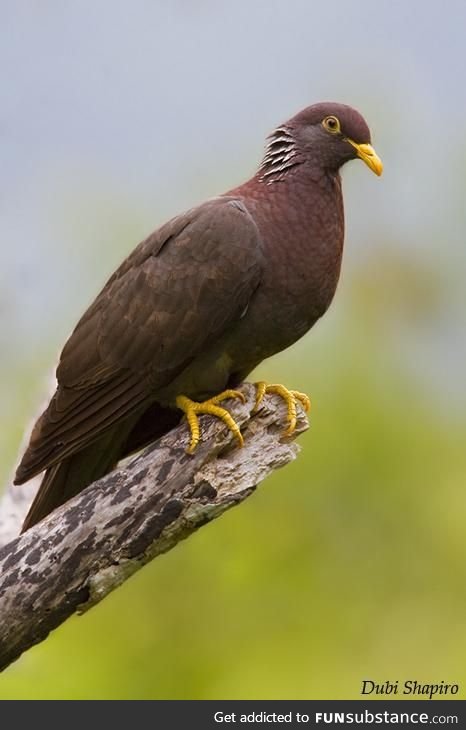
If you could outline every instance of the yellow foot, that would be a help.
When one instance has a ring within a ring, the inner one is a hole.
[[[218,404],[225,400],[233,398],[239,398],[245,403],[245,397],[241,392],[229,389],[203,402],[196,402],[183,395],[177,396],[176,401],[177,407],[184,412],[191,432],[191,441],[186,453],[193,453],[200,440],[200,429],[198,415],[203,414],[207,414],[215,416],[221,419],[236,438],[241,447],[244,443],[243,438],[239,427],[230,414],[225,408],[219,406]]]
[[[287,408],[287,418],[288,426],[284,433],[285,437],[290,435],[295,431],[297,419],[296,410],[296,403],[299,401],[307,413],[310,409],[311,404],[309,398],[306,394],[293,390],[289,390],[284,386],[280,384],[268,384],[262,381],[255,383],[256,389],[256,398],[253,412],[257,411],[262,400],[266,393],[273,393],[282,397],[286,404]]]

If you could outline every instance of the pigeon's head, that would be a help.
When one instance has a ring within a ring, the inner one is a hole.
[[[359,158],[378,176],[382,175],[383,164],[372,146],[370,130],[362,115],[350,106],[331,102],[324,102],[307,107],[275,130],[268,140],[266,153],[262,167],[262,175],[264,179],[276,179],[293,167],[307,161],[320,170],[337,172],[342,165],[349,160]]]
[[[287,124],[294,130],[298,143],[309,153],[318,160],[320,159],[324,167],[337,169],[347,161],[356,158],[361,158],[375,174],[382,175],[383,164],[371,144],[371,135],[368,125],[360,113],[351,107],[346,105],[328,102],[324,102],[306,108],[290,120]]]

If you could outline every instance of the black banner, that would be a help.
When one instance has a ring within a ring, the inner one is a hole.
[[[416,727],[424,725],[445,725],[466,728],[466,706],[462,700],[412,700],[372,701],[368,700],[340,701],[320,700],[304,701],[266,700],[228,701],[151,701],[121,701],[114,709],[106,707],[101,718],[106,726],[135,729],[140,728],[200,728],[204,730],[224,730],[246,728],[291,729],[341,727],[390,727],[395,726]],[[38,725],[43,704],[49,728],[55,721],[69,725],[70,717],[68,709],[57,706],[51,709],[49,701],[35,702],[37,706],[33,716]],[[70,701],[77,706],[71,714],[73,722],[79,723],[84,719],[93,725],[98,723],[94,701]],[[14,704],[14,723],[18,725],[30,718],[30,708],[22,702],[9,701],[10,710]],[[4,704],[2,708],[5,722],[8,713]],[[118,701],[113,700],[106,703],[114,704]]]

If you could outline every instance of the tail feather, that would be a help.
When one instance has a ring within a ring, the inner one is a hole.
[[[66,458],[46,471],[36,496],[23,523],[22,532],[28,529],[44,518],[52,511],[73,497],[90,484],[112,470],[121,457],[122,442],[127,439],[127,431],[121,432],[121,423],[81,451]]]
[[[155,403],[142,413],[120,422],[109,428],[97,439],[81,450],[66,457],[58,463],[51,466],[46,470],[39,489],[23,524],[22,533],[44,518],[52,511],[76,495],[86,487],[112,470],[121,459],[142,448],[148,443],[157,439],[172,428],[179,422],[181,415],[179,411],[165,408]]]

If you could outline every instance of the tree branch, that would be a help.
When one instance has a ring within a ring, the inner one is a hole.
[[[116,470],[94,483],[33,528],[0,549],[0,670],[6,667],[32,645],[45,639],[49,633],[75,612],[81,613],[89,609],[151,559],[170,549],[197,529],[248,497],[270,472],[285,465],[296,457],[299,447],[288,439],[282,440],[286,414],[282,400],[275,396],[266,396],[258,413],[251,416],[254,399],[254,387],[246,383],[242,388],[247,403],[232,400],[229,408],[243,431],[246,446],[238,450],[232,436],[218,419],[202,417],[204,439],[192,456],[186,454],[188,431],[184,422],[160,440]],[[25,511],[23,503],[15,512],[10,491],[6,498],[7,532],[11,530],[17,516]],[[298,425],[294,436],[306,430],[309,423],[298,405]]]

